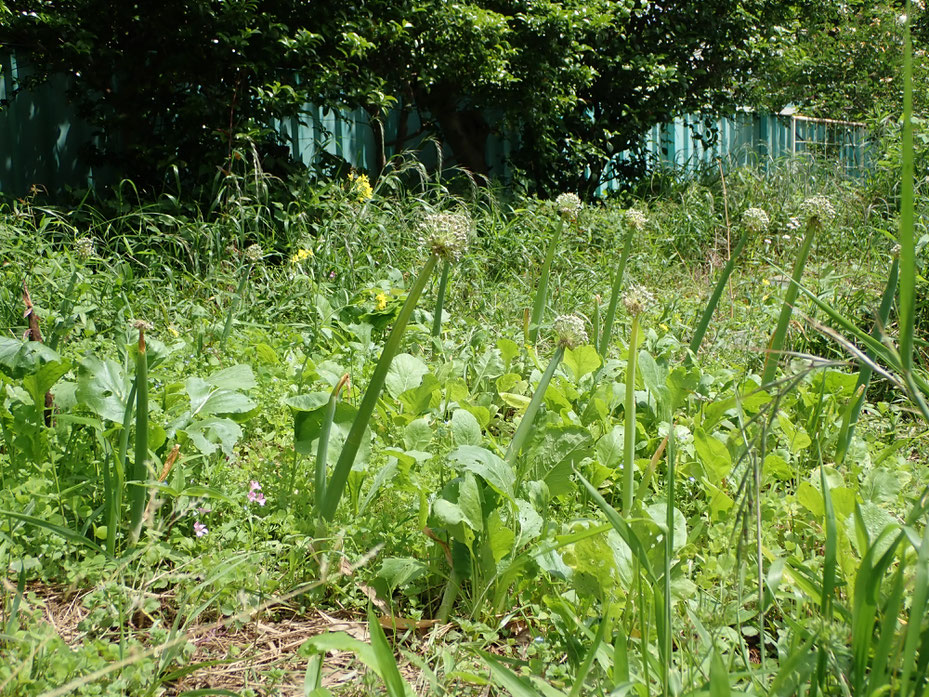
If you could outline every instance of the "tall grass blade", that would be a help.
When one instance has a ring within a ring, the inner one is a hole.
[[[380,624],[371,607],[369,605],[368,614],[368,627],[372,649],[379,666],[381,676],[384,681],[389,697],[406,697],[408,689],[401,675],[392,649]]]
[[[920,545],[917,548],[917,555],[913,594],[910,602],[907,626],[903,648],[903,660],[900,675],[900,682],[899,691],[900,697],[908,697],[913,686],[910,679],[917,662],[918,652],[918,647],[926,616],[929,597],[929,525],[925,525]]]
[[[607,632],[611,626],[610,608],[608,603],[604,603],[605,607],[599,625],[597,633],[590,647],[576,673],[574,677],[574,685],[568,697],[579,697],[583,688],[586,678],[592,666],[595,657],[599,649],[603,643]]]
[[[851,442],[860,412],[864,404],[866,394],[873,372],[869,364],[863,363],[860,368],[855,395],[848,411],[843,420],[837,440],[837,448],[835,458],[836,463],[841,464],[844,460]],[[884,331],[887,326],[897,286],[899,265],[899,258],[894,258],[871,335],[874,339],[880,341]],[[877,358],[869,351],[868,355],[873,362]]]
[[[394,324],[364,395],[326,489],[326,497],[321,512],[322,516],[329,521],[333,519],[363,437],[385,382],[390,365],[400,346],[407,325],[420,296],[432,273],[438,260],[437,255],[431,255],[420,272]]]
[[[765,360],[764,370],[762,376],[762,385],[770,384],[774,380],[780,355],[785,343],[788,327],[799,291],[803,273],[812,245],[815,235],[821,224],[817,217],[811,217],[808,222],[806,231],[794,265],[790,283],[787,290],[775,330],[772,337]]]
[[[915,329],[916,258],[914,228],[914,158],[913,135],[913,55],[910,26],[911,2],[906,0],[906,20],[904,32],[903,80],[904,92],[902,146],[902,165],[900,231],[899,238],[900,252],[899,313],[900,352],[904,375],[912,372]]]

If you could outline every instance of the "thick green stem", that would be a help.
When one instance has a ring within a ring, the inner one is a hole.
[[[610,301],[604,321],[603,328],[598,349],[601,358],[605,359],[611,340],[612,327],[614,322],[620,296],[625,269],[631,249],[631,243],[634,230],[631,226],[627,231],[620,263],[613,280]]]
[[[144,328],[139,328],[138,353],[136,359],[136,412],[135,435],[135,454],[130,493],[130,539],[134,541],[139,537],[144,509],[146,488],[144,483],[147,477],[148,439],[148,391],[147,355],[144,337]]]
[[[450,263],[447,259],[443,264],[439,285],[432,328],[432,335],[435,345],[439,346],[442,322],[442,316],[447,285],[450,269]]]
[[[786,336],[794,305],[798,296],[800,283],[816,232],[821,226],[819,218],[814,216],[808,222],[807,229],[795,262],[790,283],[787,290],[776,327],[766,356],[765,365],[762,377],[762,386],[771,383],[774,379],[780,355],[786,340]]]
[[[531,431],[532,424],[544,398],[545,392],[564,354],[565,346],[559,345],[540,381],[521,420],[505,455],[505,459],[510,465],[514,465],[517,458]]]
[[[450,571],[450,575],[445,588],[442,600],[436,618],[439,624],[443,624],[447,622],[449,616],[460,589],[461,580],[454,568]]]
[[[556,248],[564,227],[564,220],[561,219],[555,233],[550,240],[541,272],[530,321],[529,332],[530,344],[536,344],[544,312],[548,299],[548,288],[551,268]]]
[[[631,514],[634,497],[633,485],[636,424],[635,384],[639,322],[639,316],[634,314],[631,325],[626,371],[626,384],[624,409],[625,413],[624,434],[623,491],[623,513],[627,516]]]
[[[365,393],[329,482],[326,488],[326,497],[321,512],[322,516],[330,522],[333,518],[347,482],[348,477],[382,389],[391,363],[399,348],[405,329],[419,298],[435,267],[438,257],[432,255],[425,264],[411,289],[385,345]]]
[[[328,447],[332,424],[334,420],[340,392],[349,380],[349,374],[345,374],[333,389],[328,403],[319,438],[315,466],[315,499],[317,511],[322,510],[326,494]],[[292,477],[291,492],[293,489],[293,479]]]

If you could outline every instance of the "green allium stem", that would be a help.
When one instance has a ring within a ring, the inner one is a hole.
[[[331,428],[335,415],[339,395],[344,386],[348,383],[349,375],[345,374],[333,389],[328,403],[319,438],[315,466],[315,499],[317,511],[321,510],[325,502],[327,471],[328,447]],[[293,492],[293,472],[292,474],[290,491]]]
[[[439,624],[445,624],[447,621],[460,589],[461,581],[457,572],[452,567],[443,595],[442,600],[436,618]]]
[[[799,293],[800,282],[817,231],[822,225],[817,217],[811,217],[808,222],[807,229],[795,262],[790,283],[787,290],[775,330],[772,337],[766,359],[762,379],[762,385],[767,385],[774,380],[780,354],[785,343],[787,331],[795,302]]]
[[[564,345],[559,345],[540,381],[521,420],[505,455],[505,459],[510,465],[514,465],[517,458],[531,431],[532,424],[544,398],[545,393],[553,375],[563,357],[565,349]]]
[[[625,268],[630,254],[634,229],[630,226],[626,234],[620,263],[613,280],[610,300],[604,320],[602,332],[598,349],[601,359],[605,359],[610,344],[612,329],[620,297]]]
[[[722,272],[712,295],[708,302],[689,346],[690,350],[693,354],[698,353],[707,329],[737,261],[751,234],[747,228],[743,233]]]
[[[438,346],[440,341],[441,328],[442,324],[442,317],[446,292],[448,279],[451,265],[449,260],[445,260],[442,268],[438,290],[435,311],[433,319],[432,331],[432,335],[435,345]]]
[[[627,516],[631,514],[634,497],[633,483],[636,423],[636,408],[634,391],[637,362],[637,350],[639,326],[639,316],[634,314],[631,326],[627,360],[624,411],[624,448],[623,471],[623,514]]]
[[[411,289],[391,331],[362,400],[326,489],[326,497],[320,513],[328,521],[332,521],[364,435],[385,382],[390,365],[400,346],[405,329],[421,294],[432,274],[438,260],[438,256],[432,255],[425,264]]]
[[[148,457],[148,380],[147,355],[144,334],[144,328],[140,328],[136,361],[136,405],[134,463],[130,493],[130,539],[134,542],[140,535],[145,502],[146,488],[143,481],[147,478],[146,461]]]
[[[548,288],[551,268],[556,248],[564,227],[564,220],[560,219],[559,224],[549,243],[541,272],[532,310],[529,329],[530,344],[535,345],[537,341],[539,330],[544,312],[548,299]]]

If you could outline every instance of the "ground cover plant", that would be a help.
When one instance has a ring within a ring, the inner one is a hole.
[[[921,195],[888,205],[863,181],[846,181],[822,163],[788,162],[648,187],[617,200],[587,204],[569,192],[551,201],[519,197],[461,180],[439,179],[400,159],[375,183],[360,174],[295,190],[290,205],[275,205],[272,182],[243,151],[241,171],[225,173],[209,210],[170,195],[142,204],[128,182],[106,212],[88,200],[67,210],[29,199],[6,203],[0,218],[0,563],[3,569],[0,694],[507,694],[922,694],[929,668],[927,472],[926,231],[914,223],[929,203]]]

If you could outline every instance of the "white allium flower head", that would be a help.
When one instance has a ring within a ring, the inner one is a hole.
[[[832,221],[835,216],[835,210],[833,205],[829,199],[822,195],[816,195],[803,201],[800,207],[801,212],[807,220],[815,219],[821,224],[826,224]]]
[[[552,329],[556,337],[559,346],[572,349],[580,345],[586,344],[588,340],[588,336],[585,329],[585,322],[581,317],[572,314],[558,316],[554,321],[552,325]]]
[[[92,238],[87,236],[83,236],[75,239],[74,242],[74,250],[77,255],[82,258],[87,259],[94,257],[96,254],[95,245]]]
[[[261,260],[264,256],[264,252],[262,248],[259,244],[255,243],[246,248],[244,253],[246,258],[249,262],[255,263]]]
[[[420,224],[421,243],[427,248],[428,252],[444,260],[457,262],[467,249],[471,224],[470,216],[463,212],[447,213],[427,214]]]
[[[767,213],[763,209],[755,207],[750,207],[743,213],[742,222],[746,229],[752,233],[761,233],[767,230],[770,224],[770,219]]]
[[[561,193],[555,200],[555,205],[558,211],[563,217],[574,218],[581,209],[583,204],[578,196],[573,193]]]
[[[647,310],[654,302],[654,296],[642,286],[633,284],[629,288],[622,299],[624,305],[628,313],[633,316],[636,316]]]
[[[627,209],[623,214],[626,224],[635,231],[640,231],[644,229],[648,222],[648,219],[644,212],[636,209]]]

